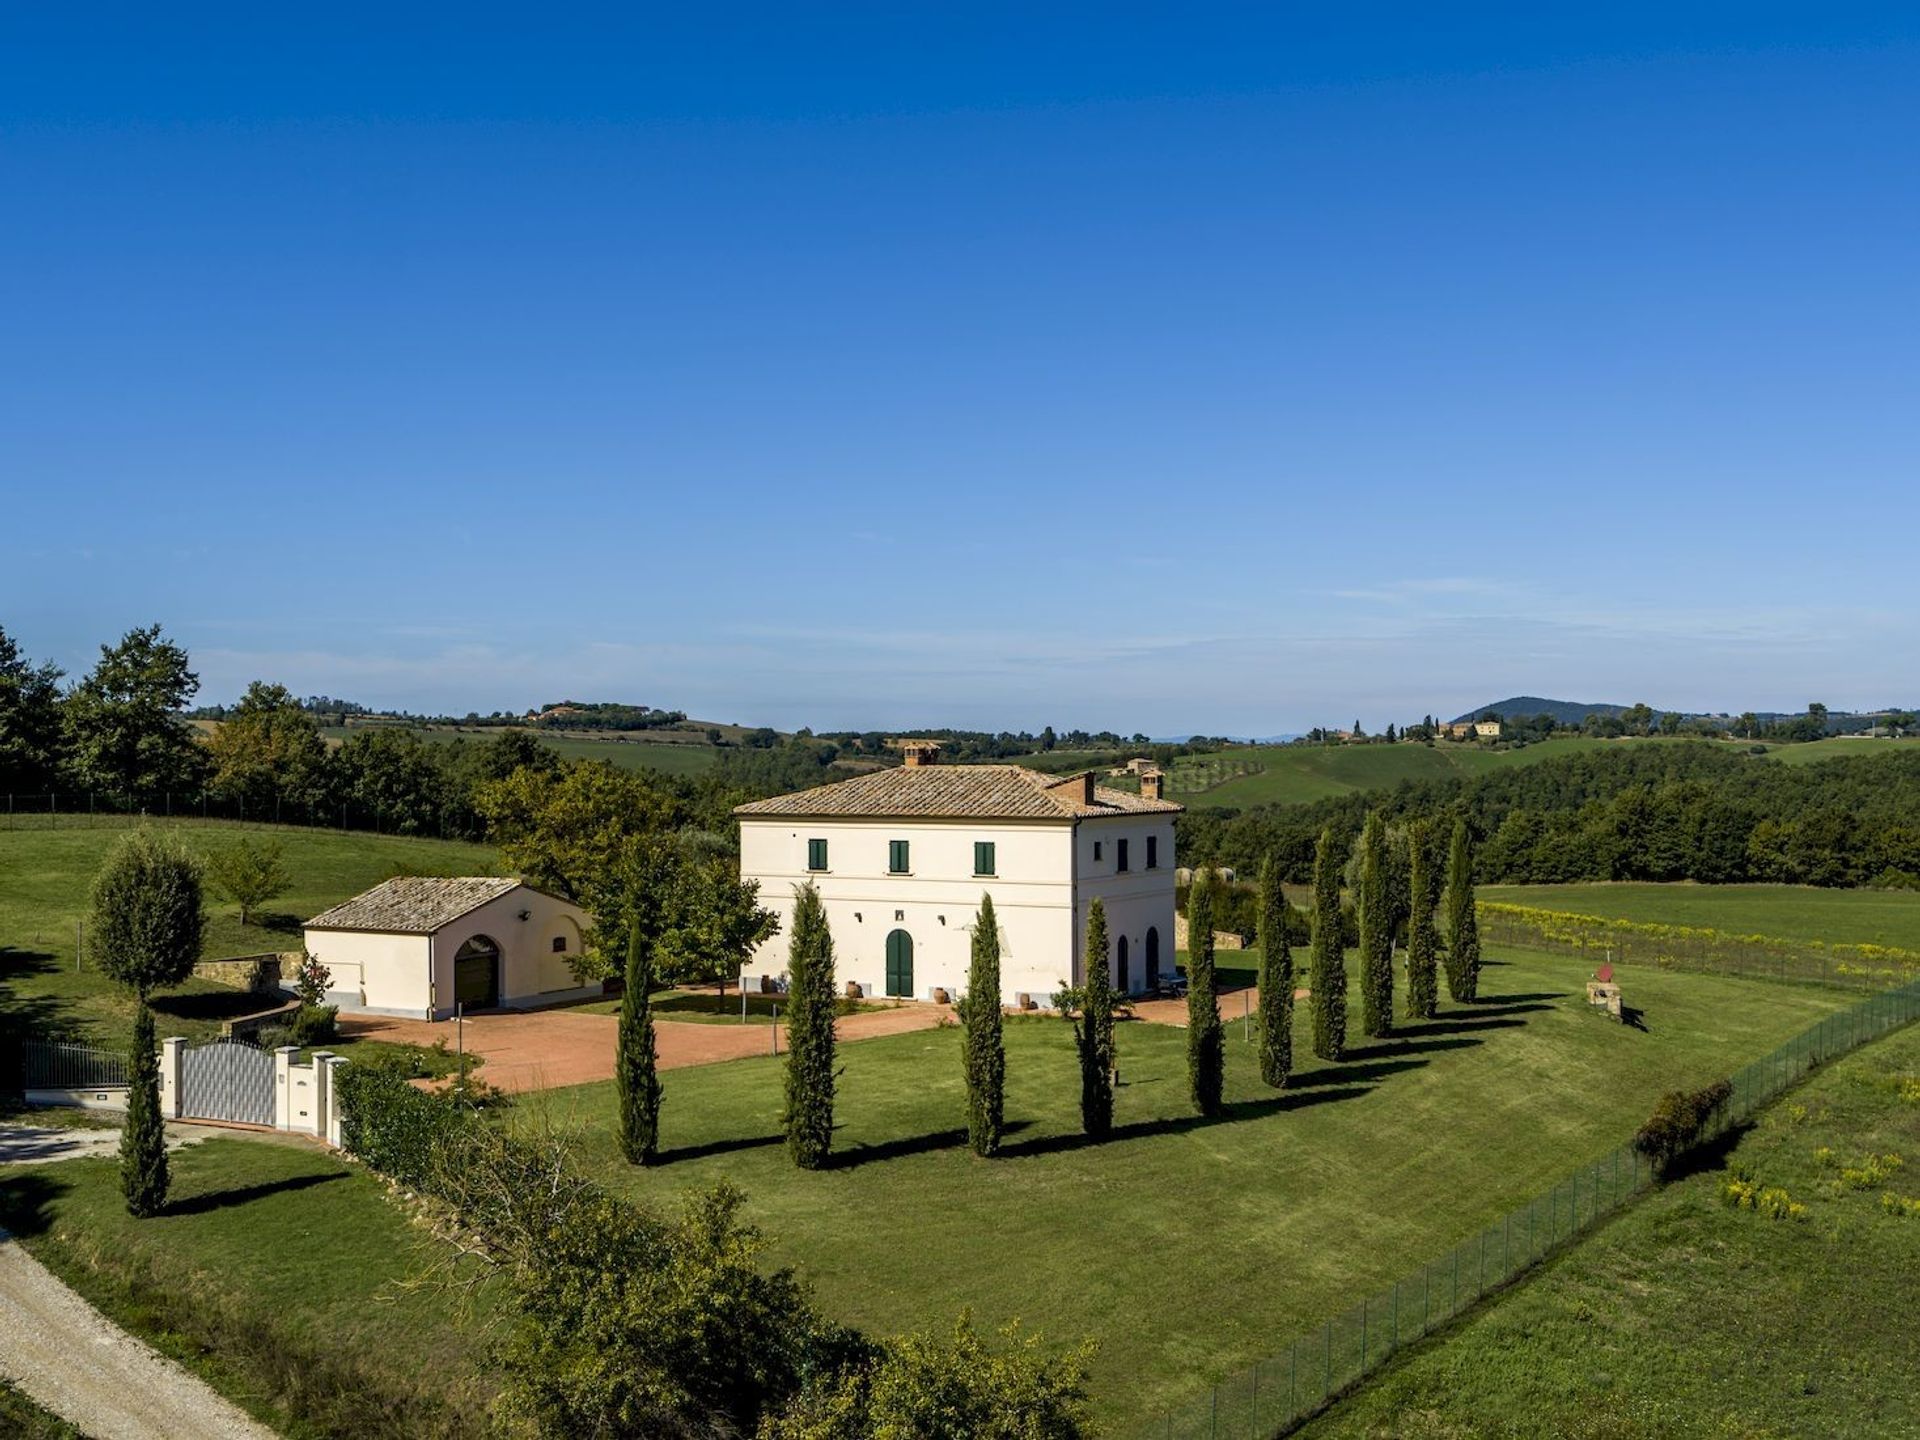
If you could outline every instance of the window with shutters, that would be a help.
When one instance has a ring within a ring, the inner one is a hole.
[[[889,846],[889,872],[893,874],[905,874],[910,872],[910,861],[909,842],[905,840],[892,840]]]
[[[1157,836],[1149,835],[1146,839],[1146,852],[1145,869],[1152,870],[1158,868],[1158,859]]]
[[[1125,837],[1116,840],[1116,872],[1126,873],[1129,869],[1129,842]]]
[[[974,842],[974,875],[982,877],[996,875],[996,863],[995,842]]]
[[[825,871],[828,867],[828,841],[824,838],[810,838],[808,842],[808,855],[807,868],[811,871]]]

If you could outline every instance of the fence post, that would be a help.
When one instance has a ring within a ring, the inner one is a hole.
[[[286,1131],[291,1129],[292,1112],[290,1074],[293,1056],[298,1053],[298,1046],[280,1046],[274,1050],[274,1125],[276,1129]]]
[[[183,1049],[186,1043],[185,1037],[172,1036],[162,1040],[160,1056],[160,1076],[161,1114],[163,1119],[179,1119],[182,1113],[181,1070]]]

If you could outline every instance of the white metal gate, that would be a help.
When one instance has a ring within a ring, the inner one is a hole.
[[[275,1060],[273,1054],[242,1041],[225,1039],[201,1046],[184,1048],[181,1057],[181,1114],[186,1117],[266,1125],[275,1124]]]

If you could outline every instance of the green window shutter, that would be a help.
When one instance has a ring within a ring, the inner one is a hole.
[[[974,873],[979,876],[990,876],[995,874],[995,842],[974,842]]]
[[[1118,872],[1127,872],[1129,868],[1129,842],[1125,837],[1116,840],[1116,868]]]
[[[909,872],[909,842],[902,840],[890,841],[890,873],[902,874]]]
[[[808,840],[808,869],[812,871],[825,871],[828,867],[828,841],[822,837]]]

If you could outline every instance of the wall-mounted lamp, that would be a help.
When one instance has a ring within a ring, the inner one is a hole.
[[[857,922],[861,922],[863,917],[862,918],[861,912],[854,912],[853,917]]]
[[[904,911],[897,909],[894,913],[896,922],[904,922]]]
[[[523,922],[529,921],[531,914],[530,909],[522,909],[518,914],[518,919]]]
[[[945,926],[946,922],[946,918],[943,914],[937,917],[939,925]]]

